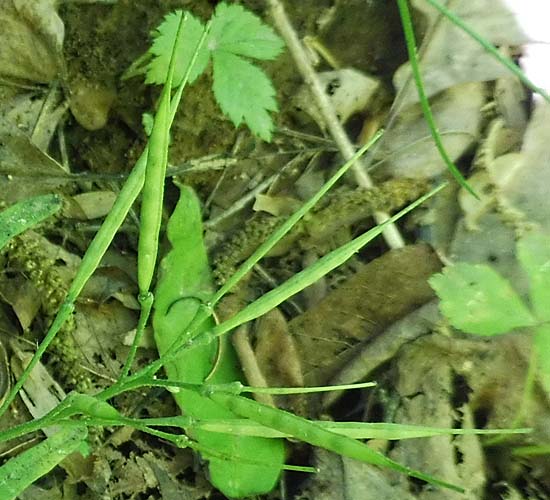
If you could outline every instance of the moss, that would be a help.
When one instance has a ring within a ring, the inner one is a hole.
[[[13,239],[6,247],[6,255],[11,268],[18,269],[22,272],[26,279],[30,280],[39,293],[41,300],[41,311],[48,325],[52,322],[65,298],[67,286],[63,278],[59,267],[40,243],[39,238],[26,237],[25,234]],[[80,392],[85,392],[91,385],[89,373],[82,368],[80,350],[72,335],[76,327],[74,317],[70,316],[64,324],[51,344],[48,350],[49,357],[48,364],[54,366],[56,376],[61,378],[60,382],[68,389],[74,389]]]
[[[293,248],[299,248],[298,256],[303,250],[315,247],[323,254],[330,249],[331,237],[342,228],[347,227],[371,216],[377,211],[392,212],[417,198],[428,190],[428,182],[424,180],[410,179],[389,180],[380,186],[369,189],[341,189],[330,194],[321,205],[308,214],[269,252],[268,256],[283,256]],[[236,269],[238,265],[251,255],[269,236],[278,225],[282,222],[283,218],[261,215],[256,217],[231,239],[221,247],[213,261],[214,274],[219,284],[223,284]]]

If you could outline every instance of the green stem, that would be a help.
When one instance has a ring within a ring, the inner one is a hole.
[[[397,0],[399,10],[401,18],[411,67],[418,93],[420,104],[426,121],[435,144],[445,164],[460,185],[476,198],[480,199],[465,179],[449,157],[445,148],[442,142],[441,137],[434,119],[424,87],[422,76],[420,71],[415,38],[413,27],[407,0]]]
[[[470,27],[463,20],[437,1],[433,0],[425,0],[458,27],[481,45],[486,51],[511,72],[526,86],[534,92],[542,96],[546,101],[550,103],[550,95],[543,89],[532,82],[520,68],[516,65],[514,61],[501,53],[498,49]]]

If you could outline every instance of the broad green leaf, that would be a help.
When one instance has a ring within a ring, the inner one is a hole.
[[[530,286],[530,300],[535,314],[538,320],[546,322],[550,320],[550,236],[537,232],[531,232],[521,238],[518,242],[517,247],[518,259],[529,278]]]
[[[443,273],[436,274],[430,278],[429,282],[441,300],[441,310],[453,326],[467,333],[489,336],[499,334],[506,333],[515,328],[535,325],[536,321],[509,283],[501,276],[488,266],[477,264],[460,263],[444,269]]]
[[[282,51],[284,44],[269,26],[265,25],[260,18],[238,5],[228,5],[220,2],[216,9],[212,22],[208,45],[212,52],[227,52],[237,55],[264,60],[273,59]]]
[[[540,379],[545,390],[550,393],[550,324],[539,325],[536,329],[535,328],[533,346],[537,352],[537,366]]]
[[[180,198],[168,224],[167,232],[172,248],[161,263],[161,276],[157,286],[153,322],[156,343],[161,357],[175,341],[181,341],[186,329],[197,313],[202,301],[208,300],[212,292],[212,284],[203,237],[200,205],[194,191],[182,185]],[[280,440],[272,440],[260,437],[222,435],[208,431],[198,430],[190,436],[204,447],[228,457],[226,461],[203,453],[203,457],[209,460],[209,470],[212,483],[226,495],[232,497],[240,497],[265,493],[273,489],[278,479],[284,460],[284,443]],[[234,352],[227,338],[220,338],[220,346],[216,342],[184,351],[173,361],[166,363],[165,368],[168,378],[184,382],[202,384],[207,376],[209,383],[224,383],[240,380],[242,375]],[[174,394],[174,398],[184,414],[202,420],[235,418],[233,413],[194,390],[182,389]],[[199,329],[197,333],[213,328],[213,321],[210,317]],[[247,462],[229,458],[235,456],[248,458]],[[254,461],[264,464],[255,466]],[[215,363],[216,369],[212,372]]]
[[[33,197],[17,203],[0,212],[0,249],[4,247],[13,237],[34,226],[55,213],[62,207],[62,199],[56,195],[51,194]]]
[[[271,118],[268,111],[277,111],[278,107],[275,98],[275,91],[270,80],[260,68],[234,54],[222,52],[213,52],[214,81],[213,88],[215,96],[222,110],[231,120],[236,127],[244,121],[251,131],[266,141],[270,141],[273,125]]]
[[[164,84],[167,78],[172,49],[174,45],[179,23],[183,12],[179,10],[167,15],[153,34],[154,40],[149,51],[153,56],[147,67],[146,84]],[[195,50],[204,31],[204,25],[197,19],[188,13],[187,18],[182,28],[182,32],[177,50],[177,55],[172,86],[176,87],[180,84],[194,55]],[[194,81],[204,72],[209,60],[209,52],[204,44],[200,50],[189,76],[190,84]]]
[[[87,454],[87,445],[85,441],[87,434],[87,428],[83,425],[74,427],[66,427],[40,443],[10,459],[0,469],[0,499],[5,500],[10,500],[16,497],[35,481],[47,473],[73,452],[78,451]]]

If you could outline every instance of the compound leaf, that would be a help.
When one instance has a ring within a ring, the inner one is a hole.
[[[154,42],[148,52],[153,56],[146,69],[146,84],[164,84],[167,78],[171,55],[181,17],[183,12],[179,10],[165,16],[164,20],[153,33]],[[178,86],[181,82],[193,57],[204,30],[204,24],[187,12],[187,17],[182,27],[182,31],[176,52],[176,60],[172,87]],[[209,61],[209,52],[203,43],[189,76],[189,83],[191,83],[203,73]]]
[[[275,92],[270,80],[263,71],[249,62],[231,53],[221,53],[215,52],[213,56],[214,78],[213,88],[215,96],[224,114],[229,117],[235,126],[240,125],[243,121],[247,124],[251,131],[266,141],[270,141],[273,124],[268,111],[274,111],[278,109],[274,96]]]
[[[530,298],[534,313],[539,321],[550,321],[550,237],[540,232],[531,232],[522,237],[518,242],[517,247],[518,259],[529,278],[530,286]]]
[[[441,300],[441,310],[453,326],[467,333],[489,336],[506,333],[515,328],[535,325],[535,319],[511,286],[508,281],[491,268],[487,266],[478,264],[459,263],[444,269],[443,273],[435,274],[428,281]]]
[[[274,59],[281,51],[284,45],[282,41],[269,26],[265,25],[260,18],[238,5],[228,5],[220,2],[213,17],[208,46],[214,52],[227,52],[236,55],[264,60]]]
[[[265,140],[270,142],[273,125],[269,111],[277,111],[277,104],[274,97],[275,91],[270,80],[260,68],[243,58],[247,57],[265,60],[275,58],[281,51],[284,44],[271,28],[263,23],[261,19],[240,6],[221,3],[217,8],[213,17],[208,43],[208,47],[212,52],[214,72],[214,94],[224,114],[237,126],[244,122],[254,134]]]
[[[200,49],[188,79],[191,84],[206,68],[211,55],[213,59],[214,94],[224,114],[237,126],[244,122],[254,134],[265,140],[270,142],[273,126],[269,111],[278,111],[274,89],[270,80],[262,70],[243,57],[263,60],[274,59],[281,51],[284,45],[282,41],[269,26],[265,25],[260,18],[238,5],[228,5],[220,2],[213,16],[207,41]],[[154,41],[148,53],[153,57],[147,66],[146,84],[163,84],[166,80],[170,58],[182,12],[176,11],[166,16],[154,34]],[[188,14],[178,46],[173,86],[179,85],[192,59],[205,28],[201,21]]]

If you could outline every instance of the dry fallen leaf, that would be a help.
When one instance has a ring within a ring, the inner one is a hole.
[[[55,9],[57,2],[53,0],[1,0],[0,5],[0,24],[2,28],[0,35],[0,75],[7,79],[23,80],[41,83],[48,83],[57,77],[63,66],[62,53],[62,47],[64,35],[64,26]]]
[[[436,255],[425,245],[413,245],[389,252],[364,266],[354,275],[324,298],[321,302],[290,322],[289,329],[295,340],[302,362],[306,385],[321,385],[349,359],[351,347],[381,332],[386,327],[431,299],[434,294],[427,283],[427,278],[440,269],[441,265]]]
[[[451,87],[468,82],[482,82],[494,80],[500,77],[509,75],[509,71],[499,63],[468,35],[445,18],[440,18],[438,11],[423,0],[416,0],[412,2],[415,8],[427,16],[429,26],[421,57],[421,69],[427,95],[431,96]],[[452,0],[447,6],[475,31],[497,46],[518,46],[527,41],[527,37],[522,33],[513,15],[501,0]],[[398,69],[394,76],[394,84],[399,91],[410,77],[410,64],[406,63]],[[409,85],[401,106],[405,107],[419,100],[415,85]]]

